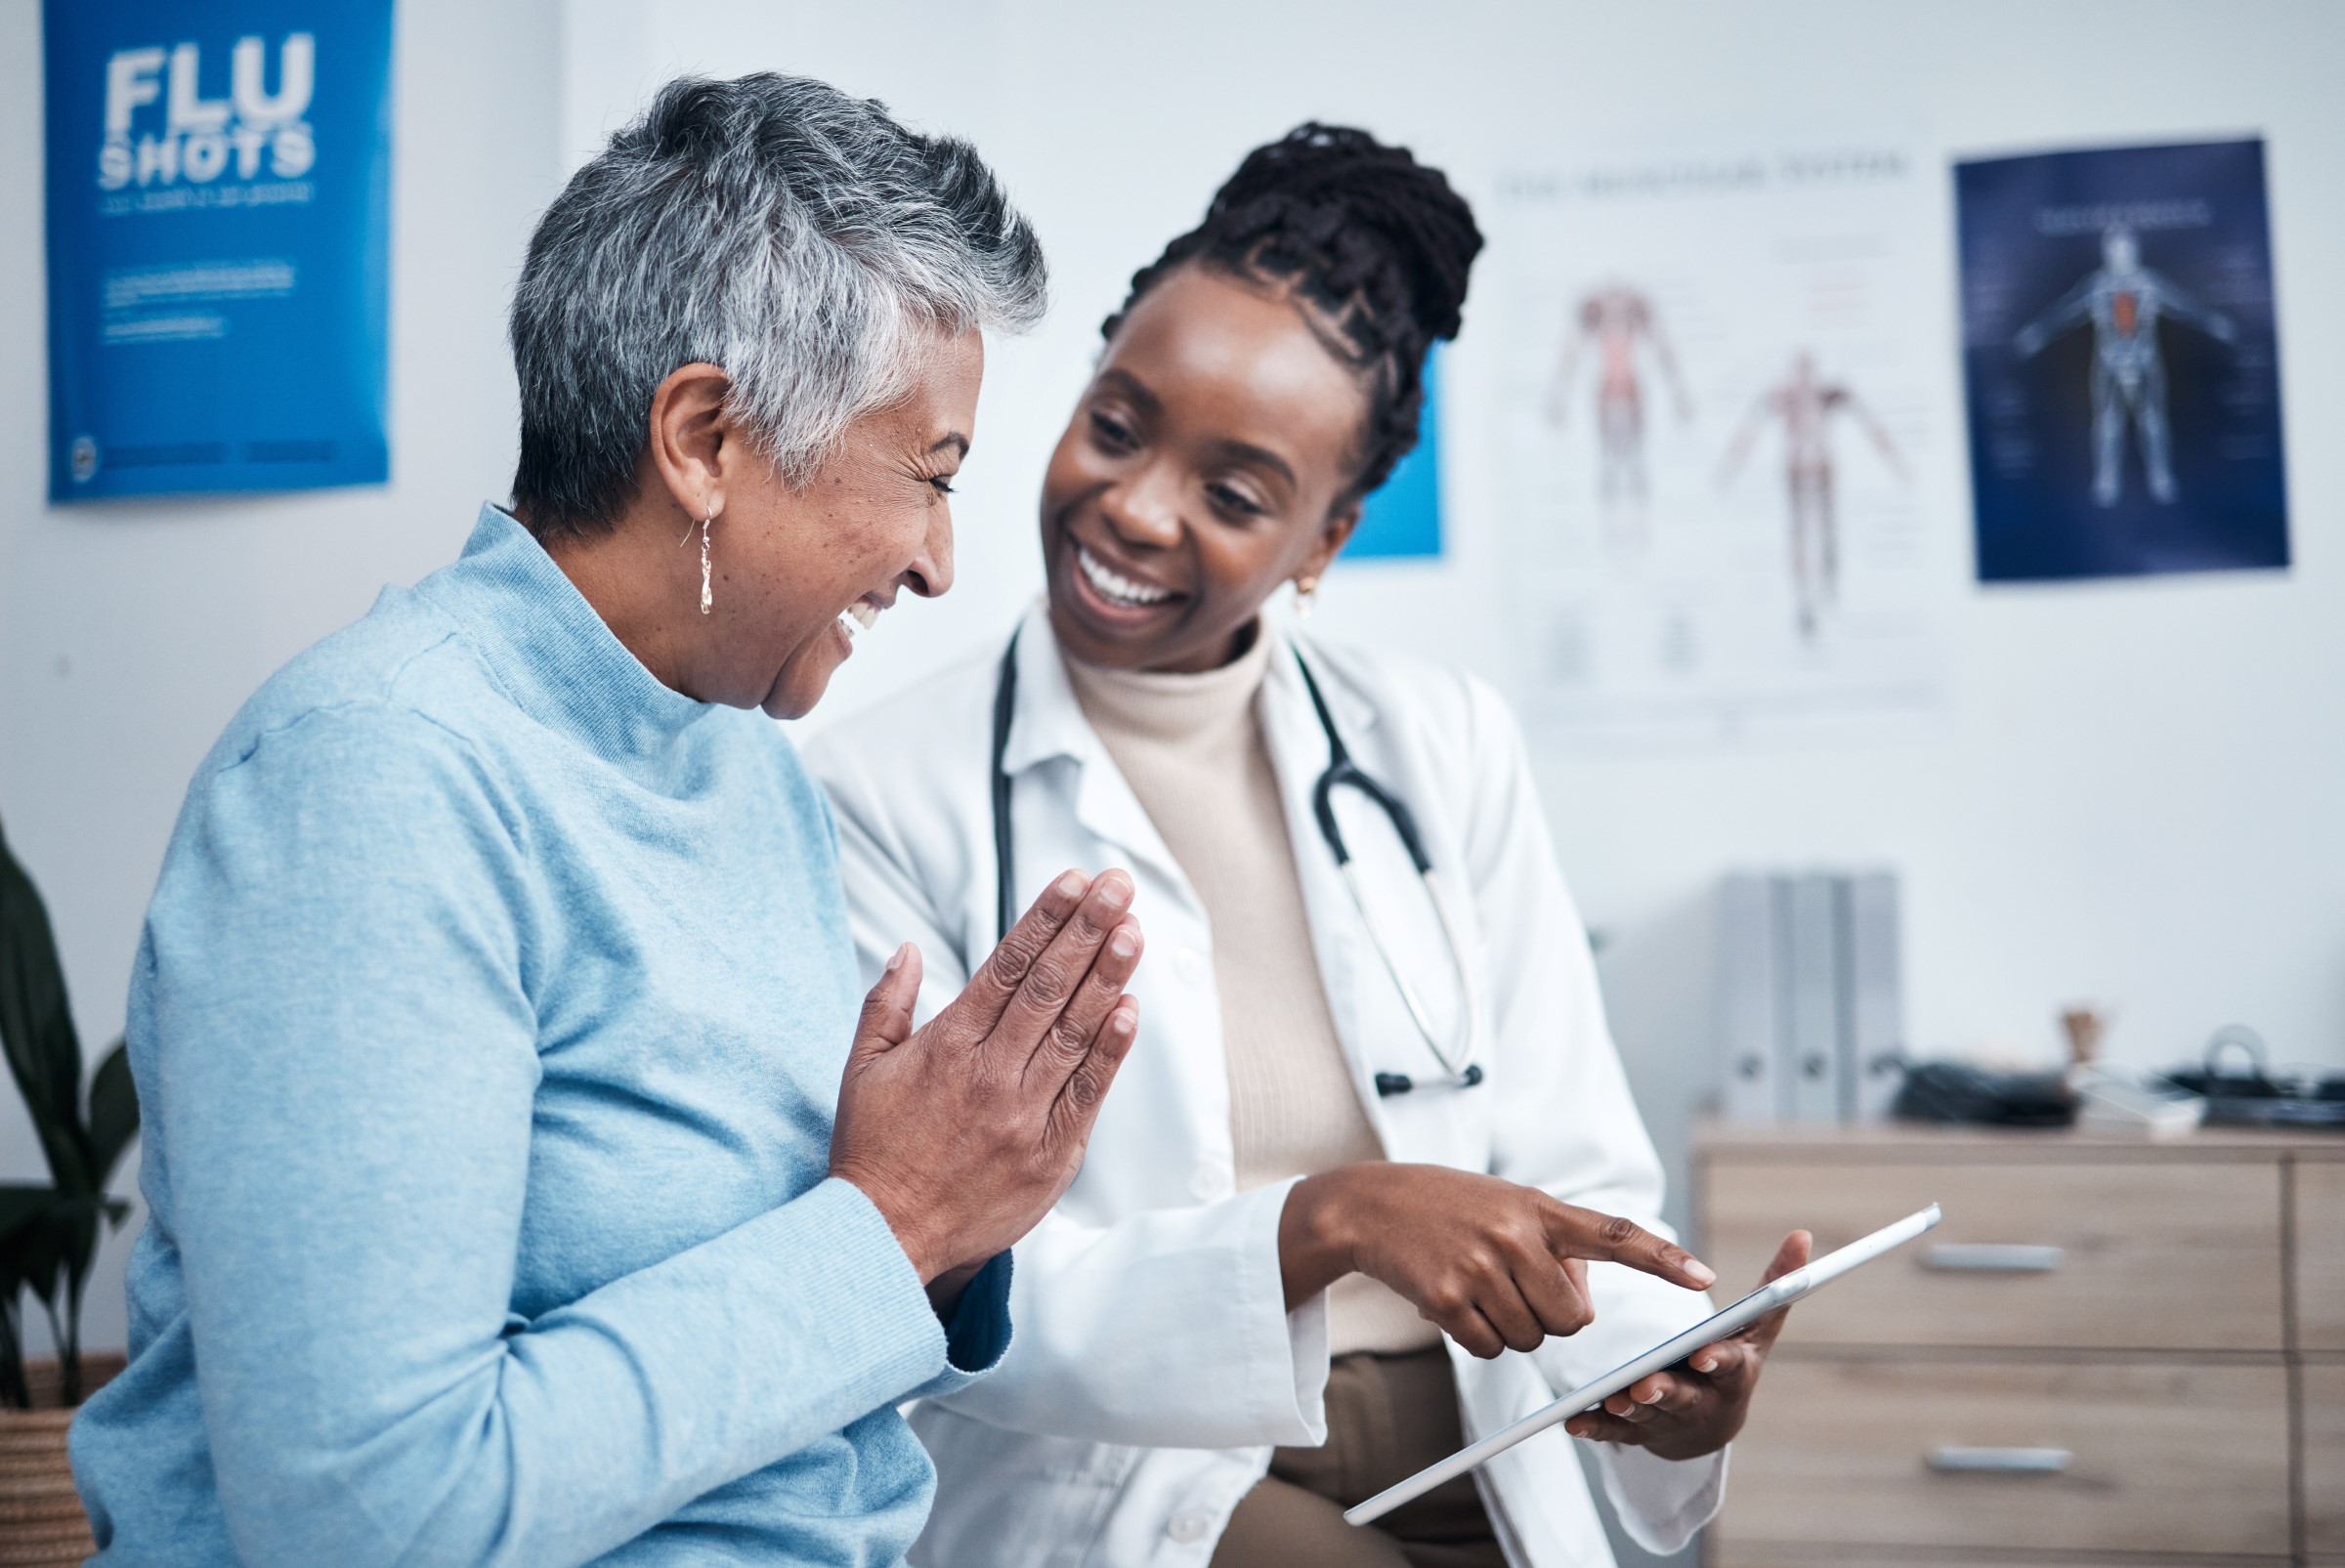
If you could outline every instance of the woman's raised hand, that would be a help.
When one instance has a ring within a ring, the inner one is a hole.
[[[1573,1334],[1593,1321],[1583,1260],[1616,1261],[1688,1289],[1706,1289],[1716,1275],[1689,1253],[1628,1220],[1562,1203],[1543,1192],[1496,1177],[1433,1165],[1379,1162],[1348,1165],[1302,1179],[1292,1191],[1281,1216],[1280,1251],[1290,1310],[1348,1272],[1366,1273],[1394,1290],[1473,1355],[1491,1359],[1504,1349],[1534,1350],[1550,1335]]]
[[[1077,1173],[1097,1110],[1136,1033],[1137,1001],[1123,994],[1143,949],[1139,925],[1128,915],[1134,884],[1121,869],[1090,878],[1070,869],[1045,890],[955,999],[917,1031],[911,1026],[921,973],[919,952],[907,943],[867,997],[843,1079],[829,1171],[858,1186],[881,1212],[925,1284],[951,1289],[1030,1230],[1048,1210]]]

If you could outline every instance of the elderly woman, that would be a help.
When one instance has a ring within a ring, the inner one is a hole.
[[[816,82],[764,76],[673,85],[557,198],[534,235],[511,318],[524,426],[513,508],[486,507],[461,558],[293,661],[248,702],[194,778],[149,915],[130,1006],[150,1216],[131,1265],[132,1363],[76,1423],[73,1456],[107,1564],[894,1563],[921,1525],[934,1475],[894,1406],[989,1370],[1007,1343],[1005,1250],[1064,1190],[1136,1019],[1122,992],[1140,952],[1123,872],[1058,878],[952,1006],[915,1032],[917,954],[900,949],[861,1006],[826,806],[769,715],[806,712],[865,623],[902,593],[941,594],[951,582],[950,480],[969,444],[986,328],[1030,322],[1045,283],[1038,244],[968,146],[920,136]]]

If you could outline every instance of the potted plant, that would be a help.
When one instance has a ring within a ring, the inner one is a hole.
[[[0,1183],[0,1535],[11,1541],[8,1562],[77,1561],[93,1549],[64,1451],[67,1424],[86,1388],[79,1337],[81,1306],[103,1227],[120,1227],[130,1206],[107,1194],[107,1183],[138,1126],[139,1109],[124,1048],[118,1041],[97,1069],[84,1101],[81,1050],[49,920],[36,889],[0,835],[0,1051],[27,1110],[51,1175],[50,1183]],[[57,1349],[56,1362],[29,1378],[23,1355],[22,1303],[27,1293],[42,1306]],[[53,1546],[55,1557],[19,1554]]]

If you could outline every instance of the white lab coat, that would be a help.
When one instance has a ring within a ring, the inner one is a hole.
[[[1111,1568],[1206,1563],[1238,1500],[1265,1473],[1273,1445],[1324,1442],[1325,1297],[1287,1312],[1275,1238],[1289,1182],[1236,1192],[1219,1008],[1206,911],[1077,704],[1045,613],[1024,617],[1006,769],[1013,782],[1015,910],[1067,868],[1128,867],[1148,947],[1134,983],[1141,1033],[1100,1113],[1083,1170],[1055,1209],[1015,1250],[1012,1348],[996,1374],[913,1415],[940,1471],[935,1509],[912,1560],[941,1568]],[[1660,1171],[1610,1041],[1582,923],[1560,878],[1515,723],[1496,695],[1470,677],[1382,653],[1308,641],[1302,645],[1356,762],[1409,803],[1462,918],[1465,956],[1476,980],[1484,1083],[1378,1097],[1374,1073],[1440,1073],[1383,969],[1312,815],[1311,790],[1328,755],[1285,629],[1258,700],[1334,1021],[1367,1113],[1389,1159],[1490,1172],[1659,1230]],[[868,977],[907,938],[923,951],[922,1019],[955,996],[999,936],[988,777],[998,649],[818,736],[807,751],[834,805],[855,936]],[[1579,1335],[1484,1363],[1449,1343],[1468,1438],[1489,1432],[1707,1315],[1706,1298],[1616,1265],[1591,1265],[1597,1322]],[[1580,1470],[1559,1433],[1517,1446],[1479,1472],[1485,1502],[1515,1568],[1603,1568],[1611,1559]],[[1456,1018],[1458,990],[1427,896],[1383,816],[1345,789],[1338,807],[1380,928],[1441,1021]],[[1605,1483],[1636,1536],[1671,1551],[1713,1514],[1724,1492],[1725,1455],[1678,1463],[1602,1445]]]

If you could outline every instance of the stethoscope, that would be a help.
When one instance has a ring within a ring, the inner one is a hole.
[[[1428,1048],[1441,1070],[1440,1078],[1421,1081],[1401,1073],[1378,1072],[1373,1080],[1378,1095],[1387,1097],[1427,1086],[1471,1087],[1483,1081],[1484,1071],[1477,1061],[1478,1030],[1476,999],[1457,922],[1407,804],[1353,763],[1313,674],[1298,647],[1296,661],[1329,745],[1330,761],[1314,784],[1312,799],[1316,823],[1358,911],[1370,941]],[[1374,803],[1386,815],[1428,894],[1458,978],[1462,1018],[1454,1050],[1444,1042],[1420,996],[1401,972],[1369,913],[1353,860],[1332,806],[1335,789],[1349,785]],[[1016,693],[1018,637],[1014,632],[1001,663],[993,711],[991,784],[991,809],[998,871],[997,931],[1005,936],[1012,922],[1014,851],[1010,807],[1012,784],[1005,762]]]

